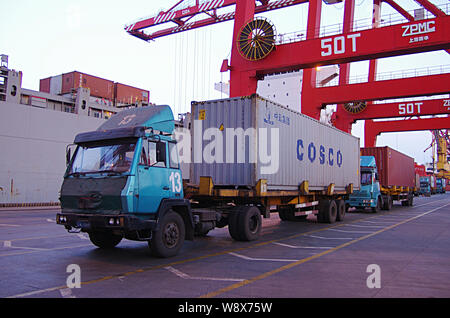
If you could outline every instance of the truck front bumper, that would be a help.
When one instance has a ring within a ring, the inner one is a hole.
[[[375,207],[376,205],[376,203],[374,199],[370,199],[366,200],[367,199],[362,199],[360,200],[350,200],[346,201],[349,207]]]
[[[148,230],[155,230],[157,224],[156,220],[145,220],[133,215],[116,214],[116,215],[81,214],[65,213],[57,213],[56,218],[56,224],[64,225],[67,230],[78,229],[84,232],[97,229],[107,229],[127,232],[131,231]]]

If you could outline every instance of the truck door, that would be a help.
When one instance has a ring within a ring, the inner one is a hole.
[[[169,168],[169,176],[170,196],[174,198],[183,198],[183,187],[182,178],[179,161],[178,155],[177,146],[175,142],[168,142]]]
[[[156,213],[162,199],[171,197],[171,186],[169,176],[167,149],[167,142],[163,141],[156,141],[143,139],[139,165],[137,170],[138,176],[138,212],[147,213]]]

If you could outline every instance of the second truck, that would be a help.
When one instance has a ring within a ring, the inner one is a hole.
[[[399,201],[404,206],[412,206],[413,202],[415,187],[415,172],[414,159],[389,147],[369,147],[365,148],[361,148],[361,189],[354,192],[346,203],[348,207],[360,209],[370,208],[374,213],[381,209],[386,210],[391,210],[394,201]]]

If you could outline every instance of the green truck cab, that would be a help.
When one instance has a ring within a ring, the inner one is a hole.
[[[95,131],[78,134],[75,138],[76,149],[73,156],[68,155],[68,163],[60,193],[61,213],[57,213],[57,223],[65,226],[69,232],[87,232],[92,243],[101,248],[113,248],[124,238],[141,241],[148,241],[154,254],[165,258],[177,254],[185,239],[192,240],[194,235],[194,221],[189,200],[184,198],[183,187],[176,143],[173,137],[174,127],[173,115],[169,106],[155,106],[124,110],[104,123]]]
[[[369,208],[375,212],[379,210],[382,206],[382,195],[380,189],[380,185],[378,177],[377,165],[374,156],[360,156],[360,162],[361,170],[360,168],[361,178],[361,187],[359,191],[355,191],[351,194],[346,202],[347,207],[364,208]]]

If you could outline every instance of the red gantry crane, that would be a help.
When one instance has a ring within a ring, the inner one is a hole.
[[[446,94],[450,92],[450,73],[412,77],[402,79],[376,80],[377,59],[387,57],[440,50],[450,51],[450,27],[449,4],[439,8],[427,0],[415,0],[429,13],[418,19],[404,9],[394,0],[374,0],[372,23],[363,28],[354,29],[355,0],[344,0],[344,18],[339,33],[322,35],[320,25],[322,6],[322,0],[231,0],[187,1],[181,0],[166,11],[161,11],[155,16],[140,20],[125,27],[128,33],[146,41],[169,35],[226,21],[234,20],[233,41],[230,61],[225,60],[220,71],[230,71],[230,97],[245,96],[256,93],[257,82],[266,75],[303,69],[303,83],[301,99],[302,113],[317,119],[320,117],[320,110],[330,104],[338,104],[334,119],[335,127],[350,133],[352,123],[361,119],[411,116],[412,114],[403,112],[413,111],[418,116],[450,113],[448,107],[440,107],[439,103],[444,100],[431,101],[418,99],[410,104],[402,105],[394,103],[378,104],[373,101],[397,98],[426,96]],[[275,26],[268,20],[255,15],[308,2],[308,12],[306,36],[287,42],[277,41]],[[339,85],[327,87],[316,87],[316,66],[340,64]],[[366,146],[374,143],[376,132],[389,127],[403,125],[401,129],[410,130],[412,121],[396,121],[380,123],[366,120]],[[368,81],[364,83],[349,84],[349,62],[370,60]],[[383,1],[404,16],[402,21],[389,24],[382,23],[380,14]],[[443,128],[450,128],[450,118],[446,118],[420,119],[420,127],[428,125],[428,129],[433,129],[433,124]],[[327,4],[335,4],[343,0],[323,0]],[[159,29],[151,33],[149,28],[160,25]],[[228,12],[221,13],[228,6]]]

